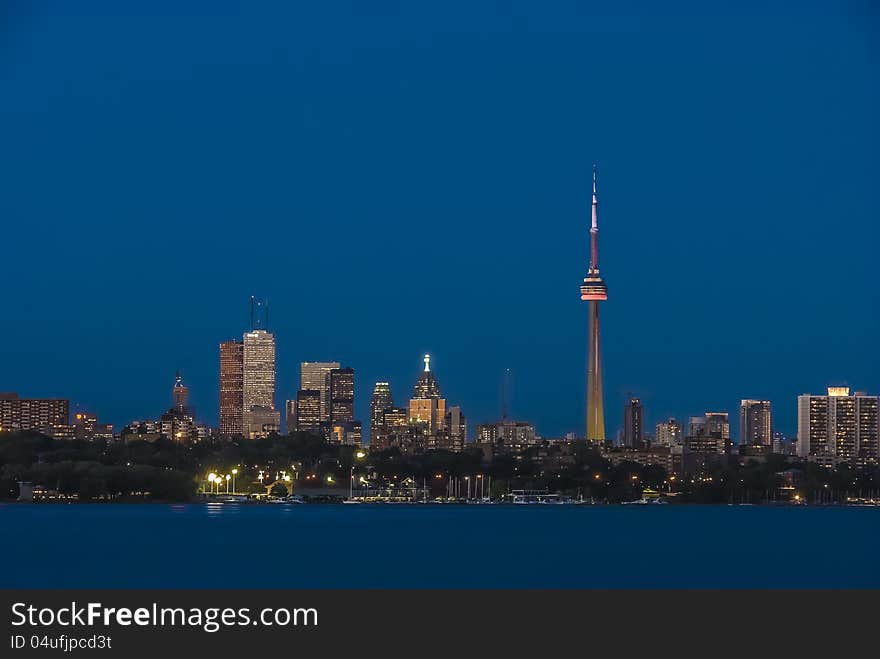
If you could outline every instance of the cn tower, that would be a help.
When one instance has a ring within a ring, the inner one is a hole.
[[[589,305],[587,382],[586,399],[586,429],[585,440],[593,442],[605,441],[602,376],[600,345],[599,303],[607,299],[607,288],[599,272],[598,259],[597,185],[597,172],[594,164],[593,173],[592,218],[590,233],[590,261],[587,275],[580,286],[581,301],[587,301]]]

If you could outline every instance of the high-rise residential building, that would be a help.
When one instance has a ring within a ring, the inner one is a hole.
[[[297,422],[297,399],[288,399],[285,403],[285,428],[288,435],[298,431]]]
[[[593,442],[604,442],[605,438],[602,373],[600,342],[599,303],[607,299],[607,287],[599,272],[598,257],[597,185],[597,173],[594,165],[593,174],[592,219],[590,234],[590,261],[587,274],[580,287],[580,300],[589,302],[587,383],[586,402],[586,427],[585,440]]]
[[[337,424],[354,421],[354,368],[337,368],[330,371],[330,424]]]
[[[643,446],[644,436],[644,408],[639,398],[630,398],[624,407],[624,417],[623,442],[625,446],[637,448]]]
[[[681,424],[677,422],[673,417],[664,422],[661,422],[656,425],[656,443],[660,446],[676,446],[682,444],[683,438],[683,432]]]
[[[320,407],[321,393],[319,390],[312,390],[302,389],[297,392],[296,411],[296,423],[297,429],[301,432],[307,432],[320,435],[322,431],[321,406]]]
[[[690,417],[688,425],[688,431],[685,439],[685,443],[689,450],[702,452],[711,451],[728,454],[731,449],[729,416],[727,412],[707,412],[701,417]]]
[[[227,341],[220,344],[220,412],[219,433],[221,437],[229,438],[244,435],[243,401],[244,374],[243,369],[243,352],[244,344],[240,341]]]
[[[490,444],[500,449],[513,450],[535,444],[537,440],[535,428],[532,424],[526,422],[508,421],[487,424],[478,424],[476,431],[475,442],[479,444]]]
[[[329,422],[331,413],[330,388],[330,371],[340,368],[340,362],[301,362],[301,368],[300,389],[304,390],[319,391],[321,395],[320,421]]]
[[[771,402],[766,400],[743,399],[740,406],[740,445],[751,445],[772,446],[772,433]]]
[[[20,398],[17,393],[0,393],[0,431],[37,430],[53,436],[56,426],[60,432],[62,426],[66,428],[69,423],[69,400],[63,399],[40,399]]]
[[[800,457],[826,459],[839,461],[875,463],[880,461],[880,396],[870,396],[863,392],[850,393],[849,387],[829,387],[825,396],[804,394],[798,397],[798,427],[797,452]]]
[[[390,385],[388,382],[375,382],[370,404],[370,443],[372,446],[373,440],[381,431],[382,422],[384,411],[394,406]]]

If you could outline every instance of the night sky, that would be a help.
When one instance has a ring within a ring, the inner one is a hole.
[[[735,422],[740,397],[770,398],[778,430],[795,433],[795,396],[839,383],[880,394],[880,302],[877,285],[880,161],[880,16],[873,2],[319,2],[37,2],[5,1],[0,28],[0,204],[3,298],[0,332],[0,390],[36,397],[60,396],[114,424],[158,416],[168,406],[176,369],[182,371],[201,420],[217,423],[218,344],[247,330],[250,294],[267,297],[278,342],[278,403],[296,393],[300,360],[338,360],[357,369],[357,415],[366,422],[372,383],[387,378],[399,404],[408,398],[427,351],[449,404],[461,404],[472,426],[499,416],[502,371],[512,371],[512,413],[549,437],[583,430],[587,308],[577,291],[587,262],[590,169],[599,163],[600,262],[610,293],[602,308],[607,432],[617,433],[627,392],[643,398],[648,422],[727,409]]]

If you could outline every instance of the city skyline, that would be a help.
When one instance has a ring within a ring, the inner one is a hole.
[[[530,420],[545,437],[584,432],[585,307],[573,297],[572,282],[582,277],[591,163],[602,170],[603,274],[612,281],[612,305],[602,305],[605,436],[616,437],[629,396],[641,399],[649,433],[657,421],[724,409],[737,427],[741,399],[772,401],[774,424],[788,435],[796,433],[796,396],[835,385],[880,392],[876,338],[880,333],[880,303],[873,273],[878,231],[875,185],[878,175],[876,44],[869,24],[851,4],[806,3],[794,24],[786,12],[735,6],[714,12],[694,1],[666,14],[587,5],[542,10],[508,9],[504,23],[481,7],[419,21],[414,6],[399,17],[354,10],[344,19],[319,7],[221,11],[207,18],[169,13],[169,8],[102,6],[100,1],[76,22],[66,8],[15,9],[0,79],[9,95],[0,110],[5,145],[0,171],[7,186],[0,203],[9,249],[2,262],[7,322],[0,324],[0,390],[41,398],[61,397],[117,426],[168,410],[168,382],[179,369],[198,417],[217,423],[217,342],[239,336],[247,326],[246,299],[255,292],[271,299],[277,347],[276,409],[296,395],[299,362],[326,358],[356,368],[355,417],[367,423],[373,384],[387,381],[398,396],[409,392],[419,354],[431,353],[445,392],[454,393],[471,425],[499,418],[502,375],[511,368],[511,418]],[[244,25],[249,36],[227,44]]]

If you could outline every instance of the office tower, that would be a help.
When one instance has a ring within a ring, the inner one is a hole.
[[[598,259],[597,185],[597,173],[594,165],[593,174],[592,217],[590,233],[590,261],[587,275],[580,288],[581,300],[589,302],[587,383],[586,402],[586,440],[600,442],[605,440],[602,376],[600,342],[599,303],[607,299],[607,287],[599,272]]]
[[[297,392],[296,411],[296,420],[297,429],[301,432],[307,432],[321,436],[322,423],[321,416],[321,392],[318,390],[310,390],[302,389]]]
[[[285,402],[285,424],[286,432],[288,435],[297,431],[297,403],[296,399],[290,399]]]
[[[382,419],[385,410],[394,406],[391,390],[388,382],[376,382],[374,388],[371,399],[370,408],[370,444],[372,445],[374,437],[381,431]]]
[[[243,406],[245,413],[253,407],[262,407],[271,410],[275,408],[274,398],[276,369],[275,356],[275,336],[269,332],[264,330],[252,330],[243,335]]]
[[[360,421],[343,421],[345,422],[332,423],[330,427],[329,440],[332,443],[357,446],[362,445],[362,425]]]
[[[772,434],[771,405],[770,401],[746,399],[741,401],[740,412],[740,445],[751,445],[772,446]]]
[[[220,414],[219,433],[221,437],[228,438],[244,435],[243,405],[243,341],[227,341],[220,343]]]
[[[851,394],[848,387],[829,387],[825,396],[804,394],[798,397],[798,429],[797,450],[799,457],[832,459],[837,461],[875,463],[880,459],[880,426],[878,420],[878,409],[880,405],[880,397],[858,392]]]
[[[245,413],[245,437],[249,439],[255,439],[264,438],[280,431],[280,413],[276,410],[266,407],[258,405],[254,405]]]
[[[682,426],[673,417],[664,422],[661,422],[656,425],[656,441],[659,446],[673,446],[680,445],[683,439]]]
[[[300,389],[306,390],[319,391],[321,395],[321,402],[320,421],[330,422],[330,413],[331,409],[330,396],[330,371],[340,368],[340,362],[301,362],[301,370]]]
[[[179,370],[176,374],[175,382],[172,391],[173,408],[180,412],[184,412],[188,410],[188,389],[182,382],[182,378]]]
[[[638,448],[642,446],[644,439],[644,411],[640,399],[631,397],[624,407],[624,425],[623,442],[625,446]]]
[[[446,414],[445,426],[449,434],[451,441],[451,450],[456,451],[462,451],[467,441],[467,427],[466,418],[462,411],[460,406],[450,406]]]
[[[423,360],[425,366],[414,387],[413,396],[409,403],[409,414],[410,422],[423,425],[429,435],[444,428],[446,413],[446,401],[442,396],[439,386],[433,373],[430,369],[430,356],[426,354]]]
[[[337,368],[330,371],[330,424],[336,424],[354,421],[354,368]]]
[[[0,431],[38,430],[54,436],[56,428],[60,433],[69,423],[69,400],[63,399],[36,399],[20,398],[17,393],[0,393]]]

